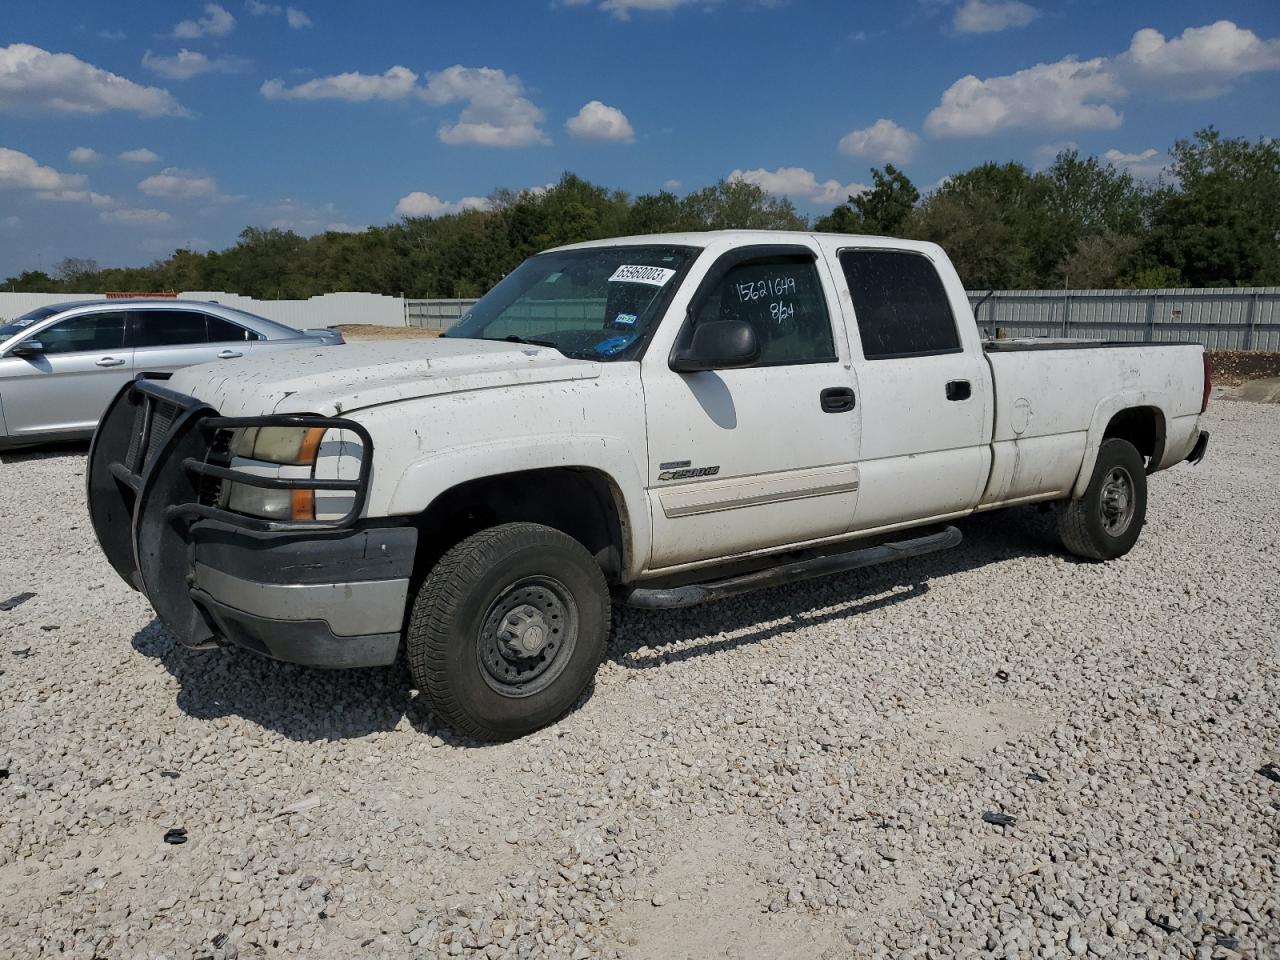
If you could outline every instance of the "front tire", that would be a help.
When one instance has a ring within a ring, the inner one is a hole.
[[[407,651],[412,679],[428,700],[432,710],[458,732],[486,742],[521,737],[564,716],[587,687],[603,657],[611,620],[609,590],[597,562],[579,542],[552,528],[531,523],[509,523],[480,531],[451,548],[435,565],[417,593],[407,631]]]
[[[1090,482],[1082,498],[1059,503],[1057,509],[1058,529],[1064,546],[1074,555],[1096,561],[1110,560],[1128,553],[1138,539],[1145,521],[1147,494],[1145,464],[1137,449],[1125,439],[1111,438],[1102,443]]]

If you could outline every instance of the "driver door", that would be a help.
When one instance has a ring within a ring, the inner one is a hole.
[[[737,248],[716,260],[695,295],[681,337],[689,336],[691,324],[734,319],[752,324],[762,351],[752,366],[681,374],[670,369],[667,351],[649,350],[642,367],[649,445],[649,495],[653,534],[652,568],[667,568],[841,535],[851,526],[858,494],[860,415],[843,331],[835,328],[840,316],[826,264],[807,244]]]
[[[31,333],[20,341],[40,341],[44,350],[35,356],[13,357],[12,346],[0,360],[0,388],[5,422],[10,436],[73,437],[91,433],[111,399],[133,375],[132,350],[125,346],[126,310],[114,310],[72,316]]]

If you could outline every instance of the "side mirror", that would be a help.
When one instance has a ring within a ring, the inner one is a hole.
[[[22,357],[34,357],[42,355],[45,349],[44,345],[41,341],[35,340],[24,340],[13,347],[9,352],[9,356]]]
[[[675,352],[670,361],[670,368],[676,372],[685,373],[750,366],[760,357],[760,346],[753,327],[747,322],[735,320],[705,322],[694,327],[692,337],[688,346]]]

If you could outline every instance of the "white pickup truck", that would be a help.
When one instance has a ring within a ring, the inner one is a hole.
[[[1055,502],[1065,549],[1096,561],[1130,551],[1145,521],[1147,474],[1204,456],[1209,370],[1200,345],[982,339],[960,279],[935,244],[859,236],[733,231],[625,238],[562,247],[527,259],[440,339],[370,342],[181,370],[170,379],[142,375],[117,397],[94,438],[87,480],[91,517],[106,557],[188,647],[233,643],[282,660],[333,668],[392,664],[404,646],[412,678],[437,713],[464,734],[487,740],[515,737],[556,720],[582,695],[604,654],[614,600],[652,608],[678,606],[953,546],[961,537],[947,520],[1034,500]]]

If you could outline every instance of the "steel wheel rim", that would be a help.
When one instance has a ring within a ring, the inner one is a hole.
[[[578,609],[571,592],[560,581],[548,576],[524,577],[502,589],[490,605],[480,626],[477,651],[482,677],[494,691],[506,697],[527,697],[544,690],[556,680],[571,657],[578,635]]]
[[[1136,505],[1135,487],[1132,476],[1127,469],[1121,466],[1114,466],[1104,478],[1100,493],[1099,506],[1103,530],[1112,537],[1119,537],[1129,528],[1134,516]]]

